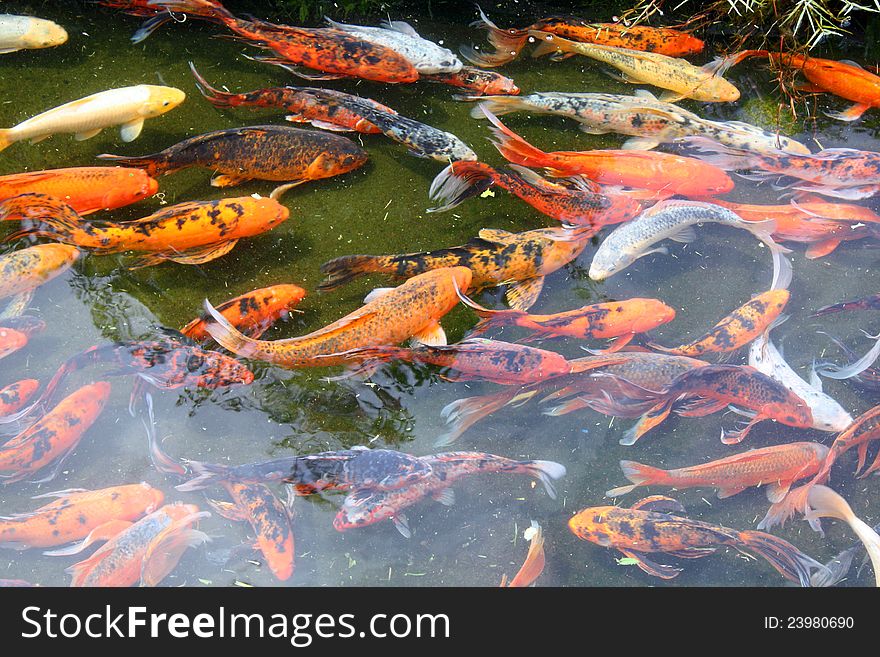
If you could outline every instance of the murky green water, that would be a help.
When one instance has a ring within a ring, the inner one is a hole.
[[[612,552],[577,540],[566,528],[566,519],[580,508],[603,503],[603,491],[625,482],[617,463],[622,457],[668,468],[696,464],[731,453],[718,439],[721,425],[732,426],[734,415],[672,420],[632,448],[616,443],[629,422],[587,412],[549,419],[530,406],[505,409],[466,433],[455,446],[513,457],[557,460],[569,468],[556,502],[524,477],[495,476],[467,479],[456,486],[457,502],[451,509],[426,500],[406,512],[415,536],[404,540],[389,523],[341,534],[330,526],[340,498],[299,498],[295,504],[296,571],[289,585],[493,586],[518,569],[527,549],[521,533],[533,518],[545,527],[547,562],[541,585],[782,585],[784,581],[763,560],[751,563],[732,550],[685,564],[682,575],[668,584],[615,562]],[[356,309],[369,288],[387,284],[384,279],[363,280],[330,294],[316,294],[320,263],[341,254],[406,252],[462,244],[485,226],[517,231],[553,224],[505,192],[467,202],[452,213],[427,215],[427,188],[441,165],[409,156],[401,146],[373,135],[356,137],[370,153],[370,163],[350,175],[300,186],[284,198],[292,218],[271,233],[243,241],[226,257],[196,268],[170,264],[129,272],[122,256],[84,258],[69,274],[38,290],[34,305],[50,327],[25,350],[0,362],[0,386],[27,376],[46,380],[64,359],[94,344],[148,335],[154,326],[180,327],[197,314],[204,297],[216,303],[258,287],[291,281],[310,291],[298,314],[266,335],[271,339],[301,335]],[[287,72],[243,59],[253,48],[211,36],[221,30],[194,21],[162,30],[140,46],[127,40],[138,21],[95,8],[57,9],[47,3],[37,12],[64,25],[72,37],[64,47],[0,57],[0,125],[7,127],[58,104],[112,87],[158,82],[186,90],[188,101],[168,115],[148,121],[141,138],[126,146],[111,129],[84,143],[62,135],[37,145],[17,144],[0,155],[0,173],[93,164],[96,153],[146,154],[208,130],[281,121],[282,111],[217,110],[199,96],[186,63],[191,60],[214,86],[244,91],[292,82]],[[431,368],[398,364],[375,376],[376,387],[324,381],[329,370],[288,371],[253,363],[258,379],[252,386],[222,391],[155,392],[156,411],[165,449],[174,456],[232,464],[366,444],[426,455],[443,427],[439,410],[452,399],[495,391],[491,384],[446,382]],[[600,300],[655,296],[676,308],[678,319],[654,333],[659,342],[673,344],[695,337],[769,284],[769,256],[748,234],[708,225],[690,247],[672,246],[674,257],[650,256],[601,285],[586,276],[594,248],[589,247],[576,263],[550,276],[534,312],[557,312]],[[880,320],[864,313],[821,322],[808,318],[818,306],[878,291],[875,249],[854,241],[821,260],[807,261],[796,244],[790,320],[773,334],[792,366],[803,374],[830,343],[815,331],[829,330],[863,353],[871,344],[857,330],[878,331]],[[0,514],[33,509],[32,495],[70,487],[96,488],[145,480],[165,491],[167,501],[205,502],[199,494],[183,495],[150,465],[143,427],[126,412],[131,380],[115,378],[111,404],[52,483],[14,485],[0,489]],[[165,585],[276,584],[257,552],[249,550],[250,527],[214,516],[201,525],[215,540],[187,554]],[[407,115],[459,135],[490,165],[504,164],[487,139],[486,124],[469,118],[469,105],[451,101],[452,88],[428,83],[397,87],[337,81],[326,85],[376,99]],[[555,64],[524,57],[502,69],[525,91],[633,91],[579,58]],[[773,126],[777,96],[770,74],[758,65],[743,64],[728,75],[743,91],[743,100],[733,105],[682,104],[702,115]],[[752,489],[722,502],[706,489],[675,493],[695,518],[743,529],[753,528],[768,506],[763,491]],[[617,147],[623,138],[586,136],[564,119],[510,115],[507,125],[546,151]],[[792,121],[792,135],[813,146],[880,149],[880,112],[871,109],[858,124]],[[145,216],[167,203],[223,196],[208,184],[211,172],[193,169],[162,178],[160,196],[114,214],[117,219]],[[34,551],[0,553],[0,576],[60,586],[70,582],[64,571],[76,559],[44,557]],[[825,539],[799,521],[776,531],[822,562],[855,541],[847,526],[827,522]],[[851,480],[852,459],[846,457],[835,484],[860,516],[872,525],[880,519],[877,482]],[[483,37],[465,28],[470,15],[452,24],[413,19],[421,33],[454,48]],[[743,447],[756,447],[794,440],[831,440],[830,435],[762,423]],[[850,385],[829,381],[826,389],[855,415],[871,407],[872,401]],[[745,183],[727,198],[772,204],[779,197],[770,187]],[[460,307],[442,321],[452,342],[461,337],[475,319]],[[571,358],[584,354],[574,340],[544,343]],[[269,193],[271,183],[251,182],[225,194]],[[2,11],[27,13],[28,2],[3,2]],[[77,385],[98,379],[95,369],[76,374]],[[822,96],[819,106],[841,109],[845,101]],[[869,572],[848,583],[869,584]]]

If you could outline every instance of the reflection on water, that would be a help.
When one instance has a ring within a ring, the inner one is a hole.
[[[292,218],[273,231],[241,242],[230,255],[197,267],[168,264],[129,272],[126,256],[85,257],[68,273],[37,291],[33,308],[49,327],[25,349],[0,362],[0,386],[28,376],[47,381],[65,359],[93,345],[155,336],[160,327],[178,329],[200,313],[203,298],[218,303],[254,288],[292,282],[310,291],[297,312],[264,335],[270,340],[308,333],[356,309],[371,287],[388,285],[380,276],[362,280],[328,294],[316,294],[320,263],[348,253],[405,253],[465,243],[485,226],[518,232],[551,224],[509,193],[477,198],[443,215],[426,214],[428,185],[441,168],[435,161],[414,158],[381,135],[354,136],[371,153],[368,165],[345,176],[304,184],[283,197]],[[567,517],[581,508],[604,503],[604,491],[624,483],[617,461],[626,458],[665,467],[691,465],[730,455],[717,438],[735,417],[675,418],[631,448],[617,442],[631,422],[584,411],[560,417],[545,417],[534,403],[503,409],[466,432],[453,448],[491,452],[511,458],[555,460],[568,467],[555,501],[528,478],[491,475],[466,479],[456,485],[457,503],[449,508],[427,499],[407,510],[413,538],[404,540],[389,522],[340,534],[330,525],[343,496],[330,493],[295,500],[296,570],[291,585],[494,586],[517,570],[528,547],[522,533],[534,519],[543,525],[547,566],[538,584],[640,586],[660,584],[632,566],[616,564],[611,552],[578,540],[566,528]],[[366,385],[356,379],[327,381],[337,370],[288,371],[254,362],[254,385],[215,390],[193,389],[152,391],[162,449],[173,457],[233,465],[362,445],[393,448],[417,455],[434,454],[436,438],[446,430],[440,410],[455,399],[494,392],[499,388],[481,382],[451,382],[435,367],[397,363],[383,367]],[[71,41],[57,49],[4,55],[0,63],[0,126],[10,126],[49,107],[108,88],[143,83],[174,85],[186,91],[188,100],[169,115],[149,121],[137,142],[123,145],[113,129],[82,143],[60,135],[38,145],[18,144],[0,155],[0,174],[54,167],[94,165],[96,153],[144,154],[210,130],[281,121],[282,111],[214,108],[199,96],[186,63],[190,61],[215,85],[235,92],[291,83],[285,71],[244,60],[242,45],[212,37],[218,30],[195,22],[161,30],[140,46],[128,43],[137,22],[99,9],[61,10],[46,6],[39,11],[67,27]],[[768,285],[769,257],[748,234],[707,224],[693,244],[670,246],[671,256],[652,254],[604,283],[591,282],[587,274],[595,246],[549,278],[534,312],[552,313],[610,299],[653,296],[676,308],[677,319],[651,333],[659,344],[680,344],[696,337]],[[820,330],[825,330],[863,354],[871,345],[858,329],[876,333],[879,321],[868,312],[811,319],[817,307],[877,292],[875,245],[866,240],[844,244],[828,257],[807,261],[800,245],[793,245],[794,278],[789,321],[773,333],[788,362],[805,377],[814,358],[846,359]],[[65,488],[96,488],[144,480],[166,492],[166,499],[206,506],[200,493],[176,493],[177,480],[152,469],[143,425],[127,413],[133,378],[113,377],[111,403],[52,482],[14,484],[0,489],[2,514],[33,510],[32,495]],[[214,540],[187,553],[165,585],[277,584],[252,545],[251,527],[214,515],[200,525]],[[389,87],[367,82],[321,83],[381,101],[403,113],[457,135],[493,166],[504,162],[488,142],[486,124],[469,118],[470,105],[451,101],[450,88],[434,84]],[[522,57],[503,68],[524,91],[633,91],[581,57],[559,63]],[[681,103],[704,117],[774,126],[777,92],[763,64],[747,61],[727,74],[744,92],[738,104]],[[784,128],[813,149],[847,146],[880,151],[879,112],[871,110],[858,123],[785,119]],[[586,135],[565,119],[521,113],[506,117],[505,124],[546,151],[618,147],[623,137]],[[668,585],[783,585],[764,562],[749,562],[729,553],[685,563],[685,571]],[[675,493],[695,518],[742,529],[753,528],[767,509],[763,491],[751,489],[721,502],[706,488]],[[160,179],[161,194],[115,213],[113,218],[136,218],[183,200],[219,198],[224,194],[208,185],[209,171],[190,169]],[[0,553],[0,577],[65,586],[71,558],[49,558],[32,551]],[[774,532],[823,562],[852,545],[848,527],[827,523],[824,539],[798,520]],[[878,493],[875,481],[841,476],[833,483],[868,524],[877,523]],[[794,440],[830,440],[828,435],[764,422],[752,432],[743,448]],[[417,19],[420,33],[456,46],[479,38],[464,26]],[[875,400],[847,382],[827,381],[825,389],[855,415],[869,409]],[[744,203],[780,203],[772,185],[740,182],[727,199]],[[461,306],[442,320],[451,342],[460,339],[476,320]],[[553,340],[542,344],[571,358],[585,355],[577,340]],[[102,368],[88,368],[73,375],[67,392],[99,378]],[[248,182],[233,194],[269,193],[271,183]],[[484,306],[503,307],[499,290],[477,297]],[[527,334],[508,327],[492,336],[514,341]],[[6,2],[3,11],[24,11],[26,3]],[[865,573],[844,583],[870,584]],[[846,456],[842,469],[853,468],[855,460]],[[880,211],[875,200],[860,203]],[[745,363],[745,352],[730,362]]]

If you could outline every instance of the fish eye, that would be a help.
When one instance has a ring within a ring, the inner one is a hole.
[[[167,100],[162,103],[163,107],[167,107],[170,103],[171,102]]]

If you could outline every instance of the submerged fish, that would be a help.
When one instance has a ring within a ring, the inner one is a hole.
[[[12,414],[22,409],[38,390],[40,385],[38,380],[34,379],[25,379],[4,387],[0,391],[0,417]]]
[[[0,326],[0,360],[18,351],[27,345],[29,341],[28,336],[22,332],[17,330]]]
[[[29,247],[9,253],[0,256],[0,299],[28,292],[52,280],[69,269],[79,256],[77,247],[63,244],[44,244]],[[9,201],[0,204],[0,217],[4,217]]]
[[[26,49],[39,49],[58,46],[64,44],[68,39],[68,35],[65,29],[59,25],[49,20],[33,17],[8,14],[0,14],[0,55]]]
[[[721,546],[730,546],[743,553],[753,552],[764,558],[784,577],[805,587],[810,585],[811,570],[825,568],[786,541],[761,531],[740,531],[674,515],[668,512],[684,513],[684,508],[676,500],[661,496],[652,496],[641,500],[628,509],[611,506],[592,507],[581,510],[568,521],[569,528],[575,536],[601,546],[615,548],[634,561],[641,570],[653,576],[668,579],[674,578],[681,572],[680,568],[651,561],[645,557],[645,553],[665,553],[684,558],[700,558],[713,553]]]
[[[505,575],[502,576],[501,587],[528,587],[538,578],[543,571],[545,565],[544,542],[543,532],[540,524],[533,520],[529,528],[525,530],[524,537],[530,544],[526,559],[517,574],[508,582]]]
[[[493,71],[487,71],[472,67],[465,66],[455,73],[446,73],[427,75],[422,75],[421,79],[440,83],[465,89],[476,95],[516,95],[521,92],[513,80]]]
[[[823,307],[816,311],[813,316],[822,316],[839,312],[853,310],[880,310],[880,294],[873,294],[859,299],[842,302]]]
[[[58,133],[73,133],[78,141],[88,139],[98,134],[105,128],[121,125],[121,137],[124,142],[131,142],[140,135],[145,120],[159,116],[173,109],[185,100],[185,93],[177,88],[151,85],[140,85],[104,91],[51,109],[8,129],[0,129],[0,152],[17,141],[30,140],[33,144]]]
[[[526,311],[538,298],[546,276],[573,260],[583,251],[590,239],[592,231],[549,228],[518,233],[512,233],[499,229],[481,229],[478,237],[461,246],[420,253],[386,256],[354,255],[336,258],[323,264],[320,271],[327,277],[318,287],[319,291],[330,291],[362,275],[373,273],[384,273],[399,279],[442,267],[465,266],[473,272],[471,286],[475,291],[507,283],[506,298],[511,307]]]

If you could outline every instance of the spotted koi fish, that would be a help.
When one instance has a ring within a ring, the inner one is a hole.
[[[461,50],[468,60],[482,66],[498,66],[515,59],[529,41],[532,32],[539,31],[551,34],[577,42],[605,45],[667,55],[671,57],[681,57],[702,52],[704,45],[703,41],[687,33],[669,28],[659,28],[640,25],[626,25],[622,23],[594,23],[571,17],[552,17],[543,19],[525,28],[519,29],[510,28],[504,29],[497,27],[480,8],[480,19],[470,25],[486,30],[491,44],[497,51],[493,53],[481,52],[471,48]]]
[[[464,66],[461,70],[455,73],[443,73],[427,75],[421,75],[421,79],[444,84],[465,89],[474,95],[516,95],[521,92],[513,80],[493,71],[487,71],[472,67]]]
[[[34,499],[53,497],[57,499],[35,510],[0,519],[0,547],[21,550],[35,548],[55,547],[83,540],[82,544],[69,549],[53,551],[52,556],[72,554],[79,551],[101,536],[106,536],[111,531],[118,531],[145,515],[153,512],[161,506],[164,496],[161,491],[145,483],[110,487],[93,491],[74,489],[41,495]]]
[[[681,517],[671,513],[684,513],[684,507],[674,499],[661,496],[652,496],[641,500],[628,509],[611,506],[590,507],[582,510],[569,519],[568,525],[573,534],[579,538],[601,546],[615,548],[634,561],[643,572],[664,579],[672,579],[682,572],[680,568],[654,562],[646,558],[645,553],[664,553],[687,559],[701,558],[713,553],[721,546],[730,546],[745,554],[751,551],[764,558],[784,577],[805,587],[810,585],[811,572],[815,569],[822,570],[823,566],[786,541],[761,531],[741,531]]]
[[[79,256],[77,247],[61,244],[46,244],[32,246],[0,256],[0,299],[27,292],[49,282],[69,269]],[[7,208],[11,201],[0,203],[0,217],[4,216]]]
[[[515,195],[540,212],[569,226],[586,226],[598,231],[602,226],[624,222],[633,218],[641,212],[642,204],[623,195],[596,192],[595,185],[584,179],[572,178],[564,183],[552,182],[525,168],[517,165],[510,165],[511,171],[498,171],[483,162],[453,162],[436,176],[429,189],[429,197],[440,205],[427,211],[432,212],[443,212],[453,209],[468,199],[480,195],[493,186],[498,186]]]
[[[511,309],[491,310],[480,305],[463,294],[459,294],[461,301],[481,318],[470,334],[478,335],[492,329],[515,326],[528,330],[532,334],[522,341],[551,337],[572,337],[580,339],[611,339],[615,341],[608,352],[616,352],[628,344],[636,334],[647,332],[675,318],[675,310],[658,300],[634,298],[617,302],[608,302],[588,305],[574,310],[546,315],[539,315]]]
[[[136,261],[134,268],[150,266],[166,261],[182,264],[202,264],[228,254],[241,238],[256,236],[274,228],[288,218],[289,210],[274,199],[249,196],[206,201],[185,202],[170,206],[139,220],[120,222],[107,220],[86,222],[69,206],[56,199],[36,194],[26,194],[12,200],[30,205],[32,214],[40,214],[41,218],[34,222],[25,222],[22,230],[7,237],[12,240],[26,236],[49,238],[102,255],[132,251],[147,252]]]
[[[206,309],[215,321],[207,325],[207,330],[220,345],[239,356],[268,362],[290,368],[305,367],[328,367],[351,362],[340,353],[356,348],[378,345],[397,344],[411,338],[430,344],[446,344],[446,337],[438,321],[457,304],[456,289],[467,290],[471,283],[471,271],[464,267],[443,267],[414,276],[398,287],[375,291],[365,299],[366,303],[359,309],[323,328],[304,336],[276,341],[263,341],[249,338],[238,331],[206,301]]]
[[[196,505],[178,503],[164,506],[141,519],[111,539],[87,559],[71,566],[67,571],[72,577],[71,587],[128,587],[139,583],[143,586],[156,586],[173,570],[186,549],[200,545],[211,540],[206,534],[191,527],[211,514],[207,512],[201,512]]]
[[[215,187],[229,187],[254,179],[288,183],[274,191],[273,199],[291,187],[307,181],[327,178],[347,173],[360,167],[368,160],[368,154],[361,147],[343,136],[285,126],[250,126],[209,132],[183,141],[155,154],[139,157],[130,157],[104,154],[97,157],[125,166],[142,168],[152,175],[167,174],[194,166],[208,168],[215,172],[210,184]]]
[[[0,390],[0,417],[13,414],[24,407],[40,387],[39,381],[34,379],[25,379],[9,385]]]
[[[333,522],[334,528],[340,531],[363,527],[387,520],[391,520],[400,533],[408,538],[412,535],[403,511],[428,496],[446,505],[454,504],[454,494],[450,486],[463,477],[479,474],[502,473],[524,474],[538,479],[544,486],[549,496],[555,500],[556,494],[552,481],[565,476],[566,470],[561,464],[550,461],[517,461],[490,454],[478,452],[449,452],[422,458],[430,463],[433,470],[432,474],[420,482],[392,491],[384,491],[368,488],[358,488],[349,493]]]
[[[255,290],[234,298],[217,306],[216,310],[238,330],[252,338],[259,338],[277,321],[292,311],[306,295],[306,291],[297,285],[289,284],[282,284]],[[209,315],[204,315],[193,320],[181,329],[181,333],[192,340],[201,342],[211,338],[205,327],[211,319]]]
[[[562,228],[547,228],[519,233],[512,233],[499,229],[481,229],[478,237],[461,246],[420,253],[385,256],[355,255],[345,256],[328,261],[321,266],[321,272],[327,277],[318,287],[319,291],[331,291],[361,275],[372,273],[385,273],[400,279],[441,267],[466,266],[473,272],[471,286],[475,291],[504,284],[509,285],[505,297],[512,308],[525,311],[535,303],[543,286],[545,276],[555,271],[577,257],[588,244],[592,231],[587,229],[569,230]]]
[[[232,503],[211,500],[211,506],[222,516],[231,520],[249,522],[256,535],[256,545],[266,559],[268,566],[278,580],[286,581],[293,575],[295,558],[294,551],[294,539],[289,508],[282,504],[271,490],[263,484],[252,484],[227,481],[223,484],[232,499]]]
[[[103,410],[111,390],[110,384],[103,381],[85,386],[64,399],[54,408],[30,427],[0,446],[0,476],[5,484],[26,480],[54,464],[54,470],[43,481],[51,480],[60,468],[63,461],[75,448],[85,433],[97,419]]]
[[[334,76],[348,76],[388,83],[411,83],[419,79],[419,72],[411,62],[393,49],[367,41],[339,30],[326,28],[305,28],[274,24],[257,20],[244,20],[235,17],[216,0],[152,0],[146,4],[157,9],[184,13],[194,18],[200,18],[221,23],[236,35],[239,40],[269,50],[290,63],[304,66]],[[154,24],[148,22],[135,37],[142,39],[154,29]]]
[[[748,344],[767,330],[770,325],[777,320],[790,298],[790,292],[785,289],[777,289],[762,293],[734,311],[722,320],[703,336],[686,344],[672,348],[663,347],[652,343],[650,347],[664,352],[684,356],[699,357],[711,353],[727,353],[735,351]]]

